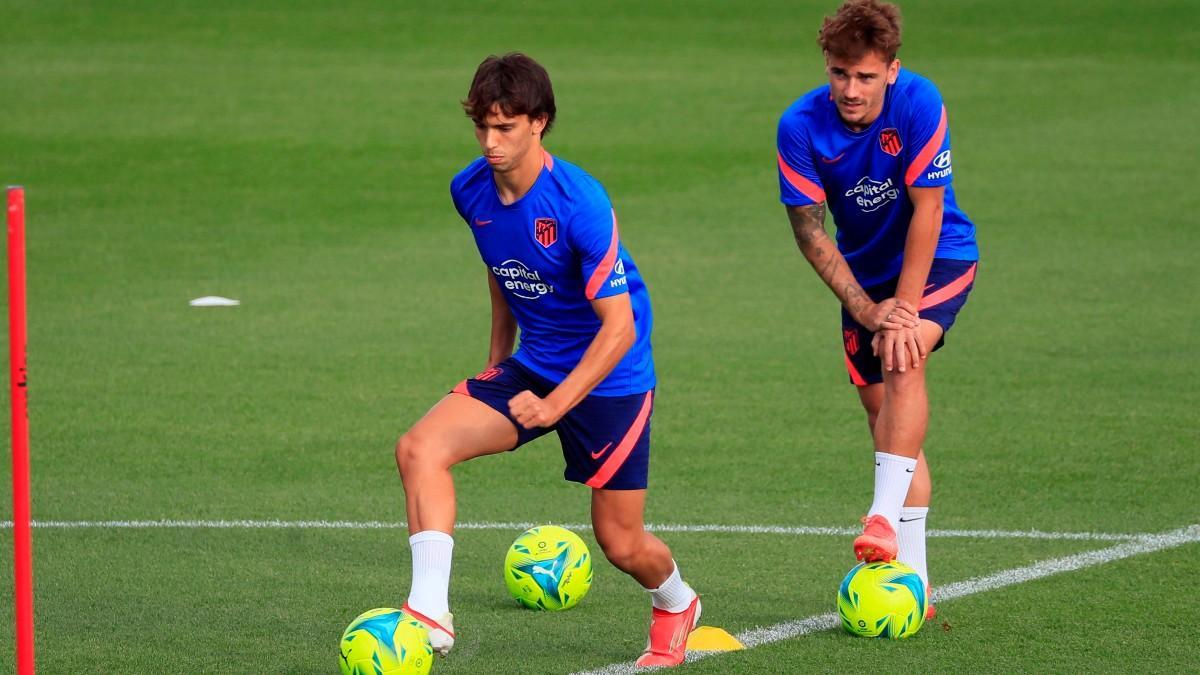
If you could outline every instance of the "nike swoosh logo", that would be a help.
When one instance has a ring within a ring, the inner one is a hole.
[[[906,519],[902,517],[900,519],[899,517],[899,522],[904,523],[912,522],[921,520],[925,519],[924,517],[912,518]]]
[[[477,218],[475,221],[475,225],[480,227],[485,226],[493,222],[493,220],[482,220]]]
[[[828,164],[832,164],[837,162],[844,157],[845,153],[844,152],[831,159],[822,156],[821,158],[824,163]]]
[[[915,469],[906,469],[904,470],[908,473],[914,473],[915,471]]]
[[[590,453],[592,458],[593,459],[597,459],[603,455],[611,446],[613,442],[610,442],[599,451],[594,451]]]

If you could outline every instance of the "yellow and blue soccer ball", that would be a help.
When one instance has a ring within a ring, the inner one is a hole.
[[[504,574],[507,587],[512,596],[522,605],[530,609],[556,611],[572,608],[587,594],[592,582],[592,561],[587,546],[579,536],[561,527],[547,525],[532,528],[521,534],[510,547],[505,558]]]
[[[339,664],[343,675],[427,675],[432,668],[433,651],[429,641],[427,629],[420,623],[400,610],[391,608],[378,608],[367,611],[353,620],[342,635],[339,654]]]
[[[902,562],[886,562],[861,563],[850,570],[841,583],[837,596],[837,605],[843,629],[856,636],[901,639],[915,634],[924,623],[927,602],[925,585],[918,573]]]

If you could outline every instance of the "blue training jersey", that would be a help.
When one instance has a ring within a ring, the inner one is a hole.
[[[945,186],[944,213],[935,257],[962,260],[978,260],[974,225],[957,205],[953,193],[950,141],[946,112],[939,92],[930,80],[902,68],[895,83],[887,87],[883,108],[875,122],[865,131],[853,132],[842,122],[828,85],[817,88],[794,102],[784,113],[779,123],[777,141],[781,202],[792,207],[826,202],[836,224],[838,245],[860,285],[871,286],[899,277],[913,207],[906,188]]]
[[[598,181],[581,169],[546,153],[544,167],[530,190],[513,204],[504,205],[498,197],[490,165],[480,156],[451,180],[451,193],[456,208],[473,233],[480,255],[501,289],[520,329],[520,342],[514,358],[539,375],[558,384],[576,366],[602,325],[589,301],[624,293],[630,294],[636,331],[636,341],[615,368],[591,393],[602,396],[621,396],[650,391],[656,383],[650,340],[652,317],[648,292],[633,260],[620,241],[616,216],[608,196]]]

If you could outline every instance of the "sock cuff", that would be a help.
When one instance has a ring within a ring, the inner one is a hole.
[[[927,516],[929,511],[929,507],[903,506],[900,513],[901,517],[914,517]]]
[[[425,530],[414,534],[409,537],[410,546],[424,542],[440,542],[453,545],[453,538],[447,533],[435,530]]]
[[[650,588],[644,589],[648,592],[653,593],[661,591],[669,586],[674,581],[681,581],[679,569],[674,560],[672,560],[673,567],[672,571],[659,587],[655,588]]]
[[[914,469],[917,465],[917,459],[902,456],[878,450],[875,453],[875,459],[877,463],[888,462],[892,462],[900,465],[907,469]]]

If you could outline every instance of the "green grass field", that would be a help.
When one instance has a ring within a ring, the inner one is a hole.
[[[869,436],[842,363],[836,302],[797,252],[778,196],[773,142],[779,112],[823,78],[814,32],[836,3],[619,2],[544,4],[309,2],[0,2],[0,181],[27,187],[33,510],[36,521],[259,520],[403,523],[403,496],[391,454],[395,438],[456,382],[484,364],[489,319],[484,270],[448,195],[448,179],[478,151],[458,103],[483,56],[520,48],[545,63],[554,80],[560,116],[546,146],[605,183],[654,301],[658,392],[648,520],[654,523],[852,527],[870,501]],[[939,2],[905,1],[904,65],[937,81],[950,113],[959,203],[978,225],[983,258],[976,288],[945,349],[930,360],[933,420],[927,445],[936,484],[930,527],[979,533],[929,540],[934,587],[1116,545],[1117,541],[986,537],[984,530],[1151,534],[1200,523],[1196,291],[1200,83],[1200,7],[1191,2]],[[360,611],[403,602],[411,573],[405,529],[45,528],[34,530],[38,665],[41,673],[334,673],[341,629]],[[829,629],[690,664],[680,672],[933,671],[1175,672],[1197,668],[1197,543],[943,601],[938,622],[904,643],[860,640]],[[569,673],[632,660],[644,645],[649,602],[638,586],[601,559],[589,598],[561,616],[521,611],[506,595],[499,567],[517,528],[459,530],[451,599],[461,640],[434,673]],[[831,612],[837,582],[852,563],[849,536],[680,532],[663,534],[705,604],[705,622],[736,633]],[[514,453],[457,468],[461,521],[587,522],[587,489],[563,482],[557,442],[547,439]],[[0,670],[14,667],[10,562],[0,570]],[[187,300],[212,293],[242,300],[234,309],[190,309]],[[11,517],[8,472],[0,489],[0,518]]]

